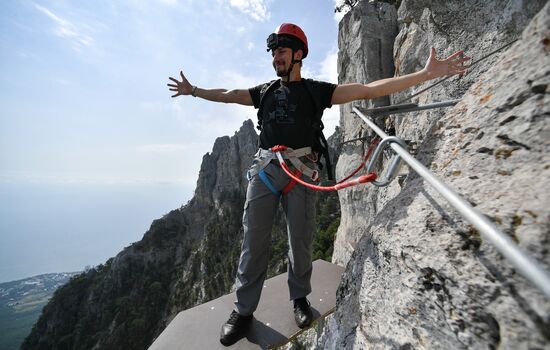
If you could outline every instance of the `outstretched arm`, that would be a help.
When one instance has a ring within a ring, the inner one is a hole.
[[[191,95],[195,97],[199,97],[207,100],[216,102],[233,103],[252,106],[253,102],[249,92],[247,89],[237,89],[233,90],[219,89],[207,89],[199,88],[190,84],[186,77],[184,75],[180,70],[181,82],[172,77],[168,77],[174,84],[167,83],[169,90],[177,93],[171,96],[173,97]]]
[[[418,72],[402,76],[384,79],[365,84],[358,84],[360,83],[338,85],[333,94],[332,100],[332,104],[342,104],[361,99],[371,99],[391,94],[439,77],[458,74],[463,74],[469,66],[462,64],[471,58],[463,56],[463,51],[459,51],[442,60],[437,60],[436,55],[435,48],[432,48],[427,62],[424,68]]]

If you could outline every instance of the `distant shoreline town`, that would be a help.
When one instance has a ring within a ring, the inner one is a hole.
[[[26,336],[30,333],[32,327],[38,319],[43,309],[58,288],[69,282],[71,278],[82,272],[64,272],[62,273],[52,273],[44,274],[13,281],[0,283],[0,327],[3,331],[0,335],[0,349],[18,349]]]

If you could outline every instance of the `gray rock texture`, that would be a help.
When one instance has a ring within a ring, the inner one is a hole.
[[[550,304],[540,292],[515,272],[510,264],[417,175],[404,169],[399,180],[384,188],[350,189],[340,192],[342,219],[335,245],[333,262],[348,265],[339,291],[336,313],[288,345],[286,349],[420,349],[541,349],[550,347]],[[550,182],[548,83],[550,74],[549,9],[548,4],[523,32],[536,13],[545,5],[545,1],[403,1],[398,13],[399,31],[392,51],[397,76],[422,69],[431,45],[444,57],[462,48],[475,60],[510,41],[520,38],[510,49],[482,61],[461,78],[453,78],[412,100],[420,104],[462,97],[462,102],[452,109],[423,112],[377,120],[378,124],[406,139],[419,159],[493,221],[549,272],[550,266],[548,247],[550,195],[546,189]],[[360,2],[340,23],[339,82],[367,82],[386,77],[377,67],[364,68],[375,61],[363,59],[364,53],[381,48],[368,37],[380,27],[380,10],[390,13],[385,4]],[[351,106],[342,108],[341,131],[344,139],[372,136],[350,112]],[[336,173],[341,176],[354,167],[364,146],[349,144],[343,148]],[[413,90],[391,96],[393,103],[401,101]],[[393,20],[386,17],[388,28]],[[379,100],[370,105],[386,104]]]
[[[361,2],[341,20],[339,31],[339,50],[338,63],[339,83],[360,82],[369,82],[393,76],[394,72],[392,55],[394,38],[397,34],[397,12],[393,6],[386,3],[373,3]],[[372,187],[362,189],[341,191],[339,194],[342,211],[340,224],[336,237],[333,261],[342,265],[348,260],[362,234],[360,230],[354,228],[367,226],[370,217],[376,213],[376,206],[378,190]],[[335,173],[337,179],[342,179],[356,169],[367,146],[360,142],[353,142],[344,144],[341,150]],[[351,115],[352,106],[350,104],[341,106],[340,134],[345,141],[365,136],[368,131],[360,119]],[[389,104],[389,97],[383,97],[373,101],[364,101],[363,106],[379,106]]]
[[[204,155],[201,165],[194,195],[187,207],[187,212],[194,224],[189,226],[193,236],[202,236],[208,216],[204,216],[204,209],[213,207],[218,211],[224,203],[228,205],[227,198],[245,198],[247,182],[245,173],[252,162],[252,157],[257,149],[257,135],[252,121],[248,119],[233,137],[225,136],[216,139],[211,152]]]
[[[550,98],[548,90],[550,79],[550,5],[543,1],[405,1],[398,10],[399,30],[393,51],[397,75],[421,69],[432,45],[442,57],[462,48],[475,59],[516,38],[520,39],[508,49],[479,63],[466,76],[453,78],[415,99],[420,104],[455,98],[463,99],[455,107],[408,114],[376,121],[409,142],[414,148],[417,158],[491,220],[546,269],[550,272],[550,191]],[[340,193],[342,224],[338,232],[333,261],[348,265],[339,289],[336,313],[317,335],[314,347],[332,349],[541,349],[550,347],[550,302],[542,293],[514,271],[510,264],[436,192],[417,175],[404,169],[400,180],[383,189],[348,189]],[[353,34],[352,29],[368,26],[362,13],[367,10],[378,11],[386,5],[360,3],[342,21],[341,30],[350,32],[346,38],[355,42],[340,41],[341,56],[348,57],[343,51],[366,44],[360,34]],[[361,71],[361,66],[370,63],[358,58],[339,60],[340,82],[370,81]],[[343,138],[371,135],[345,107],[341,119]],[[354,160],[350,148],[348,157],[340,156],[337,173],[345,172]],[[391,96],[394,102],[403,99],[411,91]]]

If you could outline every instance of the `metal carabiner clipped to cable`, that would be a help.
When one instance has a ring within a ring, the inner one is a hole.
[[[397,137],[393,136],[389,136],[381,140],[371,157],[366,170],[367,174],[372,172],[376,162],[381,157],[386,146],[387,145],[393,142],[397,143],[401,146],[407,151],[407,146],[405,142],[401,139]],[[401,157],[397,154],[395,154],[391,163],[387,171],[385,172],[384,177],[380,177],[380,180],[372,181],[373,185],[379,187],[383,187],[388,185],[396,176],[399,170],[401,163]]]

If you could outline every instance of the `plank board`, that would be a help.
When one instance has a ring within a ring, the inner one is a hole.
[[[235,294],[229,294],[179,313],[149,348],[151,350],[198,349],[266,349],[269,345],[286,343],[292,336],[301,331],[297,326],[294,320],[292,304],[289,300],[289,295],[287,281],[287,273],[272,278],[265,281],[261,299],[258,308],[254,314],[254,320],[245,337],[229,347],[223,346],[219,341],[219,336],[222,324],[226,322],[234,306]],[[312,285],[313,292],[308,296],[313,312],[314,320],[330,312],[335,307],[336,291],[344,269],[339,266],[320,260],[313,262]]]

